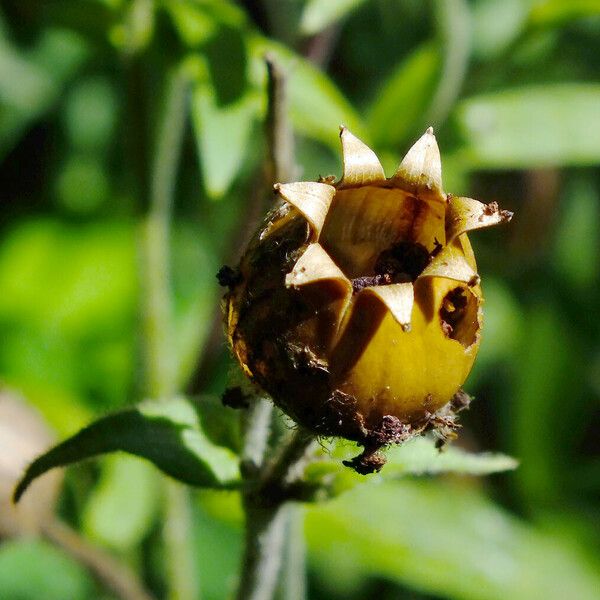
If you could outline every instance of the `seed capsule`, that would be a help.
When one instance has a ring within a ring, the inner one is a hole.
[[[452,419],[450,403],[471,370],[478,349],[482,324],[482,294],[475,258],[466,232],[508,221],[513,214],[468,198],[450,196],[442,191],[440,152],[431,128],[413,145],[392,177],[387,179],[375,152],[342,127],[343,175],[340,181],[299,182],[274,185],[277,202],[250,243],[224,301],[227,335],[234,354],[248,377],[271,395],[275,403],[295,420],[318,434],[340,436],[363,443],[368,454],[387,443],[400,442],[437,424],[442,430]]]

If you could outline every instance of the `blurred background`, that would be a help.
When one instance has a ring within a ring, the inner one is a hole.
[[[306,541],[289,549],[308,566],[305,597],[317,599],[479,599],[596,598],[600,596],[600,169],[600,2],[571,0],[73,0],[1,0],[0,11],[0,600],[75,600],[116,598],[89,565],[102,560],[136,575],[157,599],[167,596],[168,565],[176,561],[163,542],[166,515],[164,477],[144,461],[118,455],[69,469],[30,493],[29,517],[10,514],[8,492],[21,467],[50,442],[73,433],[97,416],[139,400],[146,394],[143,350],[145,289],[140,248],[141,229],[153,191],[175,181],[170,263],[177,344],[170,350],[179,388],[193,394],[220,394],[227,384],[230,362],[216,317],[220,294],[215,275],[221,263],[234,263],[266,204],[262,186],[265,148],[265,52],[270,52],[287,72],[290,112],[301,179],[341,173],[338,127],[342,122],[377,151],[388,174],[425,127],[433,124],[441,147],[445,189],[516,211],[510,226],[472,234],[486,297],[486,323],[480,356],[465,388],[475,396],[458,443],[472,450],[502,450],[521,461],[516,471],[483,479],[448,477],[363,486],[333,501],[305,508]],[[218,600],[232,596],[243,535],[239,499],[234,493],[193,492],[189,559],[198,576],[197,599]],[[53,510],[69,533],[28,535]],[[180,104],[170,102],[177,82],[184,81]],[[95,553],[93,560],[77,553],[82,547]],[[280,599],[301,600],[281,590]]]

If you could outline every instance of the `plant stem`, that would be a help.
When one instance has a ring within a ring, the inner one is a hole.
[[[168,480],[166,487],[166,513],[163,528],[163,537],[165,545],[167,558],[167,574],[169,582],[169,598],[173,600],[196,600],[199,596],[199,585],[195,561],[196,555],[192,537],[192,514],[188,490],[179,482]]]
[[[306,457],[316,444],[315,437],[302,430],[298,430],[281,446],[276,457],[262,469],[262,475],[254,480],[244,493],[244,505],[246,516],[246,528],[245,547],[241,575],[236,600],[271,600],[274,596],[281,567],[286,533],[289,533],[289,523],[292,507],[287,500],[287,491],[301,473]]]
[[[302,507],[297,505],[289,505],[287,529],[284,542],[283,565],[279,588],[277,596],[278,600],[306,600],[306,546],[304,536],[304,515]]]
[[[172,318],[170,262],[170,245],[171,219],[178,164],[185,126],[187,83],[182,74],[172,74],[167,89],[163,118],[158,133],[150,187],[150,205],[144,225],[143,247],[144,265],[143,273],[144,295],[144,337],[147,393],[154,398],[168,397],[176,393],[176,376]]]
[[[307,454],[316,447],[317,441],[314,435],[302,428],[297,428],[280,446],[274,459],[265,465],[257,482],[257,488],[259,492],[268,502],[279,496],[280,492],[301,476]]]
[[[437,23],[438,36],[444,49],[442,73],[426,116],[426,121],[438,127],[445,121],[459,94],[467,73],[470,53],[471,25],[470,10],[466,0],[434,0],[433,4]]]
[[[268,147],[268,155],[266,181],[268,186],[278,182],[283,183],[293,180],[296,176],[298,168],[295,161],[294,140],[293,131],[287,113],[288,104],[287,99],[287,93],[286,76],[280,65],[272,55],[266,54],[265,59],[268,75],[268,105],[266,121],[266,132]]]
[[[269,399],[258,397],[253,399],[252,403],[243,416],[243,421],[242,425],[244,434],[244,441],[240,459],[241,463],[241,467],[247,478],[257,475],[263,465],[266,451],[271,430],[271,426],[273,411],[273,404]]]
[[[299,430],[281,445],[275,458],[264,465],[264,458],[268,445],[273,410],[270,402],[258,397],[248,410],[244,423],[244,442],[241,466],[246,485],[243,495],[243,501],[246,517],[245,547],[237,596],[237,600],[271,600],[274,596],[281,567],[285,535],[288,530],[290,507],[286,500],[286,486],[292,482],[306,452],[315,438]],[[265,186],[268,190],[274,182],[286,182],[293,178],[296,172],[293,133],[287,116],[286,83],[285,74],[272,56],[266,55],[265,60],[268,76],[268,107],[266,123],[266,134],[268,142],[268,155],[265,162]]]
[[[143,253],[144,345],[146,389],[150,397],[167,399],[177,393],[176,351],[174,342],[172,296],[170,270],[170,241],[172,213],[179,160],[186,124],[188,82],[182,73],[176,71],[168,78],[163,115],[158,130],[150,186],[150,198],[149,209],[143,227]],[[170,480],[166,485],[166,513],[163,533],[169,583],[169,598],[176,600],[195,600],[198,596],[198,585],[193,556],[191,517],[188,490]]]
[[[53,520],[43,526],[42,530],[44,537],[57,546],[61,548],[69,555],[88,568],[93,575],[109,590],[122,600],[152,600],[152,596],[145,590],[134,572],[82,538],[77,532],[58,520]]]
[[[271,600],[274,596],[281,567],[285,533],[287,528],[289,505],[283,504],[273,507],[261,507],[245,501],[246,524],[245,551],[237,596],[237,600]]]

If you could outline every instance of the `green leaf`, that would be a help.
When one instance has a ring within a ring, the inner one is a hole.
[[[131,386],[135,370],[135,337],[138,284],[137,277],[135,228],[126,220],[98,220],[94,222],[62,222],[39,218],[23,220],[4,235],[0,249],[0,359],[0,368],[4,378],[17,388],[23,389],[52,425],[63,435],[71,435],[92,418],[85,408],[106,409],[119,407]],[[80,367],[81,355],[86,357],[86,369]]]
[[[236,27],[222,25],[203,47],[203,52],[207,60],[207,66],[210,73],[210,79],[213,85],[217,104],[223,106],[238,101],[246,91],[247,85],[246,77],[247,67],[247,49],[244,34]]]
[[[567,456],[580,445],[580,431],[578,422],[584,396],[578,387],[585,376],[587,350],[581,347],[569,317],[565,316],[562,299],[555,299],[547,292],[529,307],[523,318],[522,343],[514,359],[516,373],[509,424],[511,440],[514,444],[514,450],[522,460],[522,466],[516,475],[520,490],[532,507],[562,507],[568,490],[564,486],[563,475]]]
[[[26,53],[13,46],[5,35],[2,22],[0,20],[0,159],[8,152],[32,123],[50,109],[58,99],[65,85],[83,62],[88,52],[83,40],[72,32],[52,29],[45,30],[32,50]]]
[[[91,77],[82,80],[72,87],[68,96],[64,112],[64,117],[67,133],[74,148],[83,152],[88,152],[92,155],[104,151],[110,142],[114,131],[118,109],[116,95],[109,78],[99,77]]]
[[[501,54],[517,37],[522,30],[526,21],[528,8],[526,3],[521,0],[481,0],[472,6],[473,28],[473,52],[476,57],[483,60],[489,60]]]
[[[437,127],[444,122],[458,98],[467,75],[471,51],[472,26],[471,9],[467,0],[434,0],[433,4],[436,16],[438,37],[441,45],[442,67],[437,86],[426,117],[430,125]]]
[[[360,453],[361,449],[357,445],[344,442],[338,442],[335,450],[328,452],[326,459],[310,464],[306,470],[306,480],[309,486],[316,490],[316,498],[334,497],[358,485],[378,481],[397,479],[408,476],[430,475],[450,473],[475,476],[484,475],[515,469],[519,464],[516,460],[503,454],[487,453],[471,453],[451,445],[441,452],[436,448],[432,439],[420,437],[399,446],[393,447],[385,451],[387,462],[379,474],[365,477],[342,465],[342,460],[350,459]]]
[[[441,66],[439,51],[435,43],[426,43],[419,47],[399,64],[376,95],[369,114],[369,126],[375,145],[396,148],[427,125],[424,121],[425,115],[431,104],[431,98],[436,86]]]
[[[472,453],[451,445],[440,453],[431,439],[420,437],[404,445],[391,448],[387,454],[389,470],[385,478],[392,478],[410,475],[429,475],[445,473],[451,473],[475,476],[486,475],[515,469],[518,465],[517,461],[513,458],[500,453]]]
[[[600,15],[600,0],[570,0],[566,2],[565,0],[546,0],[548,1],[536,3],[531,10],[529,18],[531,25],[538,26],[546,26],[557,27],[571,20],[581,18]]]
[[[523,330],[521,308],[517,299],[508,286],[500,279],[489,277],[484,281],[485,297],[485,329],[475,365],[475,370],[468,378],[469,389],[475,387],[476,376],[480,371],[494,367],[498,361],[514,361],[514,354],[521,340]]]
[[[89,332],[114,330],[115,326],[134,313],[136,293],[135,231],[128,223],[115,220],[105,220],[90,224],[70,225],[51,220],[29,220],[14,228],[10,234],[5,236],[0,251],[0,286],[3,292],[0,298],[0,315],[33,324],[41,329],[59,327],[63,337],[80,333],[84,328]],[[40,302],[41,295],[45,296],[44,302]]]
[[[83,567],[64,555],[61,551],[42,541],[31,540],[7,541],[0,545],[0,598],[17,600],[71,600],[85,600],[93,597],[93,583]]]
[[[288,78],[288,90],[291,120],[297,133],[319,141],[329,146],[338,154],[340,146],[338,126],[343,124],[364,141],[369,142],[367,130],[353,107],[329,77],[306,60],[295,54],[284,46],[255,35],[250,40],[253,80],[256,86],[262,90],[266,90],[266,73],[264,63],[264,55],[270,51],[285,70]]]
[[[177,367],[179,388],[185,387],[197,366],[198,357],[211,331],[215,306],[219,301],[221,294],[215,275],[219,268],[221,257],[211,244],[210,235],[218,234],[226,238],[223,232],[227,231],[221,220],[222,228],[215,228],[205,221],[200,224],[195,220],[186,221],[182,219],[174,224],[172,235],[171,266],[176,318],[174,323],[177,352]],[[227,208],[235,214],[234,202],[230,198],[223,208]]]
[[[14,493],[17,501],[33,480],[54,467],[65,466],[108,452],[123,451],[149,460],[165,473],[187,484],[203,487],[227,487],[237,482],[239,475],[236,455],[230,450],[212,442],[202,430],[202,401],[193,403],[182,398],[169,400],[145,402],[134,408],[101,418],[36,459],[28,468]]]
[[[473,168],[516,168],[520,169],[555,166],[585,166],[600,163],[600,121],[597,117],[600,103],[600,84],[565,83],[527,87],[469,98],[459,104],[455,114],[464,139],[463,152],[472,163]]]
[[[115,549],[125,552],[132,549],[141,542],[153,525],[159,506],[159,498],[160,488],[157,474],[148,463],[134,457],[126,456],[112,456],[104,463],[101,479],[89,498],[83,516],[83,527],[87,537]]]
[[[155,30],[155,13],[156,9],[152,0],[132,0],[125,8],[122,22],[114,26],[110,31],[109,37],[115,46],[126,53],[132,55],[143,51],[151,43]]]
[[[218,105],[216,93],[211,84],[204,82],[197,85],[193,93],[191,111],[205,187],[208,195],[213,199],[219,199],[225,194],[240,171],[248,151],[248,144],[253,126],[257,118],[260,106],[259,98],[253,92],[247,92],[239,100],[223,105]]]
[[[234,586],[239,574],[239,559],[243,550],[243,530],[240,522],[231,522],[230,514],[228,510],[232,497],[238,498],[239,494],[217,494],[222,497],[213,503],[227,511],[227,517],[208,510],[202,505],[207,493],[211,495],[215,493],[204,490],[198,494],[198,502],[194,503],[193,510],[193,526],[197,545],[196,550],[198,556],[202,557],[197,564],[199,578],[202,583],[202,600],[220,600],[224,598],[230,598],[234,596]]]
[[[88,215],[94,213],[109,197],[110,185],[107,173],[101,162],[84,152],[74,154],[66,159],[57,174],[55,188],[57,197],[64,208],[76,214]]]
[[[169,13],[175,27],[184,44],[193,48],[201,46],[210,40],[218,31],[219,26],[229,29],[243,30],[247,23],[247,17],[243,9],[228,1],[218,0],[203,0],[199,2],[195,0],[171,0],[164,4],[164,10]],[[230,52],[230,49],[225,48],[226,53]]]
[[[313,35],[324,29],[335,22],[347,16],[353,11],[363,4],[366,0],[308,0],[302,13],[300,24],[300,29],[303,34],[309,35]]]
[[[196,47],[201,45],[207,41],[214,34],[217,24],[213,18],[205,13],[198,4],[178,0],[180,1],[168,2],[165,7],[172,19],[173,23],[183,42],[190,47]]]
[[[572,179],[567,185],[562,198],[562,215],[560,227],[557,229],[553,263],[562,278],[578,290],[584,290],[596,281],[600,270],[600,230],[598,222],[598,211],[596,190],[592,179],[582,174],[577,178]]]
[[[596,565],[572,543],[561,543],[560,538],[542,532],[510,515],[487,499],[474,487],[440,482],[405,480],[401,483],[389,483],[377,486],[362,486],[333,501],[308,507],[306,528],[312,567],[325,575],[340,595],[351,586],[355,587],[366,577],[384,578],[435,596],[471,600],[530,600],[534,598],[592,600],[596,598],[600,583]]]

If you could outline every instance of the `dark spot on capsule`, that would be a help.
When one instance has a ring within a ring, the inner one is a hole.
[[[440,308],[440,316],[442,329],[445,335],[454,339],[454,333],[457,326],[464,317],[467,301],[464,291],[461,287],[457,287],[449,292],[445,297]]]
[[[451,290],[447,293],[442,301],[439,311],[440,323],[442,330],[448,338],[456,340],[466,348],[470,347],[478,338],[479,325],[478,314],[478,300],[467,288],[460,286]]]
[[[429,263],[431,259],[430,252],[421,244],[416,242],[402,241],[393,245],[381,253],[376,261],[374,269],[377,275],[387,275],[391,278],[393,283],[399,283],[415,281]]]
[[[230,267],[224,264],[219,270],[216,275],[219,285],[232,289],[243,281],[243,277],[239,270]]]

